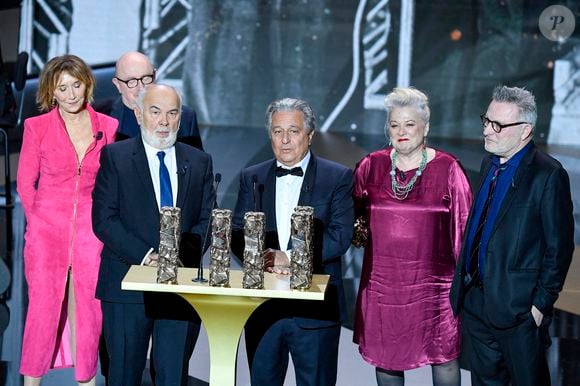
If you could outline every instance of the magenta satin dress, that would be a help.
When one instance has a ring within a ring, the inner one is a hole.
[[[459,321],[453,317],[449,299],[449,293],[472,198],[469,182],[458,160],[451,155],[437,150],[435,158],[429,162],[406,199],[398,200],[392,192],[390,175],[391,163],[390,148],[372,153],[360,161],[355,172],[354,196],[358,214],[365,213],[370,225],[370,236],[365,252],[355,318],[354,340],[363,358],[374,366],[389,370],[407,370],[430,364],[441,364],[457,358],[460,352]],[[416,169],[405,172],[404,184],[408,182],[415,174]],[[396,178],[401,182],[398,169]]]

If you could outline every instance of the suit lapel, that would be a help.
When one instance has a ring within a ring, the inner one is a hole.
[[[156,212],[158,212],[158,206],[149,168],[148,160],[146,155],[144,146],[141,137],[134,138],[135,147],[132,156],[132,160],[135,171],[142,186],[142,189],[137,189],[142,193],[141,197],[147,201],[146,207],[150,207],[155,208]]]
[[[530,176],[529,169],[529,165],[533,159],[535,154],[535,148],[531,148],[521,161],[519,166],[514,176],[511,184],[504,198],[493,226],[492,235],[495,231],[497,224],[500,224],[504,216],[509,212],[512,205],[517,194],[518,188],[523,181],[523,179]],[[529,185],[525,184],[527,186]]]
[[[474,197],[474,201],[471,207],[465,229],[465,235],[464,240],[467,240],[467,234],[471,228],[471,222],[472,222],[475,209],[475,200],[479,195],[484,182],[490,167],[492,158],[490,155],[489,157],[485,158],[480,168],[480,172],[479,185],[477,189],[477,193],[472,197]],[[460,263],[464,274],[465,267],[465,257],[466,249],[467,242],[464,242],[461,251],[461,258]]]
[[[476,198],[480,193],[480,192],[490,168],[492,164],[492,160],[493,158],[494,157],[490,156],[485,159],[485,160],[480,171],[480,176],[479,185],[477,191]]]
[[[120,97],[113,101],[111,111],[111,116],[117,118],[120,123],[123,121],[123,116],[124,110],[122,100]]]
[[[490,156],[484,160],[480,169],[480,176],[477,191],[474,197],[474,202],[471,208],[467,223],[466,224],[466,233],[470,228],[472,219],[475,208],[475,201],[479,196],[481,192],[481,189],[488,173],[489,173],[489,169],[492,163],[492,157]]]
[[[310,159],[307,168],[303,181],[299,199],[297,204],[301,206],[310,205],[311,201],[312,191],[314,186],[314,182],[316,177],[316,157],[311,153]]]
[[[175,145],[176,162],[178,178],[178,188],[177,201],[176,206],[182,208],[184,207],[184,202],[186,198],[187,194],[185,193],[189,191],[190,175],[190,162],[188,158],[183,153],[182,148],[177,142]]]
[[[277,231],[276,212],[276,177],[275,172],[276,164],[276,160],[273,160],[268,170],[266,175],[266,179],[264,187],[264,199],[263,206],[262,210],[266,213],[266,224],[271,224],[271,226],[274,231]],[[255,192],[258,194],[260,192]]]
[[[119,127],[115,134],[115,140],[116,142],[130,138],[131,138],[126,132],[123,122],[124,116],[124,106],[120,97],[112,102],[110,116],[117,119],[119,123]]]

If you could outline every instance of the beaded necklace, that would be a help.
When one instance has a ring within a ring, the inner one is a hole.
[[[392,183],[392,189],[396,199],[401,200],[406,199],[409,193],[413,188],[419,176],[421,176],[426,166],[427,160],[427,152],[425,148],[423,148],[422,153],[422,157],[420,165],[415,174],[408,184],[404,185],[399,185],[396,179],[396,175],[395,171],[398,154],[396,150],[393,150],[392,157],[392,162],[390,174]]]

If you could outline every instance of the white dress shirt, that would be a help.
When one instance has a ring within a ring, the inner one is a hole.
[[[297,164],[290,167],[284,165],[277,161],[277,165],[287,169],[295,167],[301,167],[304,173],[303,177],[291,175],[290,174],[282,177],[276,177],[276,219],[278,238],[280,245],[280,250],[286,253],[289,258],[288,245],[291,234],[291,216],[298,203],[302,185],[311,154],[309,150],[305,157]]]
[[[160,210],[160,182],[159,173],[160,161],[157,155],[158,151],[164,151],[165,153],[164,161],[169,173],[171,184],[173,203],[176,207],[177,195],[178,191],[177,166],[175,150],[175,146],[161,150],[153,147],[144,141],[143,142],[147,159],[156,199],[158,206]],[[140,264],[143,265],[151,253],[155,250],[154,248],[150,248]]]

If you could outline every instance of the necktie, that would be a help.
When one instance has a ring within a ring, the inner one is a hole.
[[[160,190],[160,206],[163,207],[167,206],[169,207],[173,206],[173,198],[172,193],[171,182],[169,172],[164,162],[165,152],[160,150],[157,154],[160,162],[159,168]]]
[[[284,168],[280,166],[276,166],[276,177],[282,177],[287,175],[302,176],[303,176],[303,171],[301,167],[295,167],[291,169]]]
[[[480,283],[479,260],[479,255],[481,244],[482,235],[484,229],[494,193],[496,187],[499,174],[506,168],[504,167],[498,167],[494,172],[490,182],[489,193],[482,209],[477,228],[472,241],[472,248],[469,263],[469,272],[466,278],[466,283],[469,285],[475,285]]]

